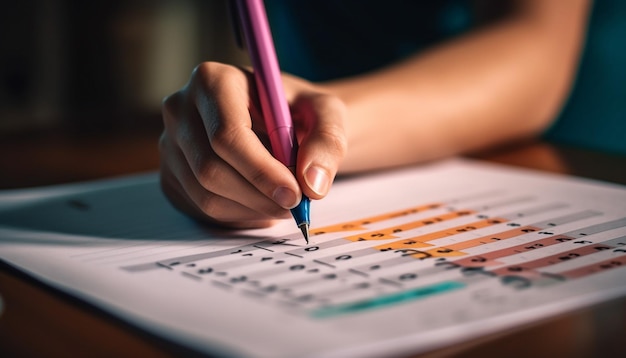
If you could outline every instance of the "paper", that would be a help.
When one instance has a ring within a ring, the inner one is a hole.
[[[90,183],[0,193],[0,255],[3,260],[44,281],[92,303],[133,324],[202,352],[226,356],[263,357],[353,357],[388,356],[418,353],[506,329],[626,294],[626,189],[621,186],[457,159],[423,166],[337,181],[328,197],[312,204],[312,240],[307,246],[291,219],[269,229],[240,231],[213,230],[200,225],[174,210],[161,194],[156,174]]]

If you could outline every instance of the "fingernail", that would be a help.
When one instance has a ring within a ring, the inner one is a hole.
[[[330,184],[329,177],[327,171],[319,167],[315,166],[310,166],[312,167],[307,168],[304,174],[304,178],[306,183],[316,194],[321,195],[325,195],[327,192]]]
[[[277,203],[283,208],[290,209],[294,207],[299,203],[299,199],[296,196],[295,192],[288,188],[284,187],[279,187],[274,191],[273,196],[273,200]]]

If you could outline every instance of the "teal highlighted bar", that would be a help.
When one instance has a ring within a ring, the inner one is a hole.
[[[356,313],[363,311],[370,310],[421,299],[431,296],[463,288],[467,285],[463,283],[455,281],[446,281],[428,286],[416,288],[406,291],[391,294],[355,302],[334,306],[320,308],[312,311],[310,315],[314,318],[327,318],[342,315]]]

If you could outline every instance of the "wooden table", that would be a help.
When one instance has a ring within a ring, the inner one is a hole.
[[[40,283],[6,264],[0,264],[0,295],[2,299],[0,318],[0,356],[115,356],[122,357],[133,356],[168,357],[197,355],[185,348],[146,333],[86,303]],[[159,163],[157,143],[160,132],[160,122],[141,129],[113,131],[102,134],[89,134],[60,131],[0,138],[0,189],[4,189],[80,181],[157,170]],[[462,344],[432,352],[426,356],[480,357],[575,357],[618,356],[626,336],[626,297]],[[495,162],[553,172],[583,176],[626,184],[626,158],[579,149],[562,147],[540,142],[525,142],[472,155],[472,157]]]

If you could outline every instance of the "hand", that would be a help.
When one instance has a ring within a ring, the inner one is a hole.
[[[165,99],[163,105],[164,131],[160,140],[161,162],[161,186],[168,199],[179,209],[196,218],[233,228],[253,228],[270,226],[275,220],[290,217],[289,209],[297,206],[303,193],[312,199],[321,199],[327,194],[343,157],[346,153],[347,141],[344,127],[345,109],[342,101],[310,83],[291,76],[283,76],[286,95],[289,103],[299,145],[295,177],[286,167],[272,156],[266,145],[267,139],[252,73],[247,70],[223,64],[207,62],[197,66],[185,87]]]

